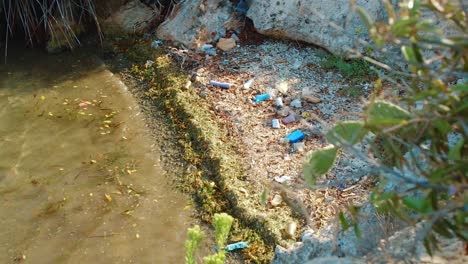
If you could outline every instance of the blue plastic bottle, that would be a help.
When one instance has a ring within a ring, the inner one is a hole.
[[[304,135],[305,136],[303,132],[299,130],[297,130],[284,137],[290,141],[288,142],[295,143],[304,139]]]
[[[264,94],[262,94],[255,97],[253,101],[255,102],[259,102],[264,101],[270,99],[270,94],[266,93]]]

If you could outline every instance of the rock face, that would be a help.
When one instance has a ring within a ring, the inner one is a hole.
[[[121,7],[118,11],[114,13],[104,21],[104,31],[122,31],[126,33],[141,33],[148,29],[160,15],[160,11],[156,9],[151,8],[147,6],[138,0],[134,0],[129,2]]]
[[[177,44],[181,44],[190,49],[198,49],[204,44],[224,36],[227,29],[232,29],[236,28],[239,22],[238,18],[230,1],[218,0],[194,0],[182,2],[178,9],[174,11],[173,15],[160,25],[157,30],[157,37],[161,39],[173,41]]]
[[[273,1],[265,0],[253,0],[246,15],[253,21],[255,27],[260,33],[274,37],[305,41],[322,47],[337,55],[346,55],[349,49],[354,47],[358,40],[367,40],[367,30],[361,21],[357,13],[353,11],[348,0],[277,0]],[[375,21],[385,17],[386,10],[382,1],[366,0],[357,0],[356,4],[364,8]]]

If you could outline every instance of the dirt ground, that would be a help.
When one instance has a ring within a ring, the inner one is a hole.
[[[240,45],[231,51],[221,53],[218,49],[218,55],[213,56],[172,49],[172,55],[182,68],[190,71],[192,75],[192,89],[196,89],[202,99],[211,103],[213,112],[229,129],[228,134],[237,142],[239,150],[242,154],[245,174],[243,178],[251,188],[245,191],[246,198],[258,197],[266,189],[270,189],[267,209],[279,218],[291,213],[287,204],[278,197],[282,189],[278,184],[285,186],[292,198],[307,208],[307,213],[301,215],[302,220],[310,218],[309,226],[306,221],[301,222],[302,227],[316,231],[329,224],[339,211],[347,204],[365,201],[374,181],[367,176],[368,168],[364,162],[342,153],[334,169],[319,181],[320,188],[309,188],[305,185],[302,173],[302,167],[308,152],[328,144],[323,136],[326,129],[338,121],[356,119],[362,110],[363,103],[373,87],[369,82],[358,83],[348,80],[336,71],[326,71],[321,68],[321,61],[327,59],[323,50],[297,43],[272,40],[265,40],[254,44]],[[295,145],[285,142],[283,138],[295,130],[300,130],[306,135],[303,141]],[[270,93],[274,98],[259,102],[253,102],[256,95]],[[227,90],[210,84],[211,80],[232,84]],[[279,119],[279,128],[272,128],[272,119]],[[285,105],[279,108],[275,101],[280,97]],[[358,95],[351,96],[345,91],[352,88]],[[294,115],[295,121],[290,122],[284,117]],[[270,188],[272,182],[277,182],[276,187]],[[245,85],[249,80],[253,80],[251,86]],[[301,105],[295,105],[299,100]]]

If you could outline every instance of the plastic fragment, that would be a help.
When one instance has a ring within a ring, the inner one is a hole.
[[[266,94],[262,94],[255,97],[253,101],[255,102],[259,102],[267,100],[271,99],[270,98],[270,94],[268,93],[264,93]]]
[[[153,42],[152,40],[151,47],[154,48],[158,48],[160,44],[161,45],[163,42],[160,40],[154,40]]]
[[[224,89],[228,89],[233,85],[230,83],[225,83],[212,80],[209,83],[214,86],[216,86]]]
[[[296,130],[285,137],[285,139],[289,140],[290,143],[295,143],[304,139],[305,136],[303,132],[299,130]]]
[[[277,182],[282,183],[292,180],[291,176],[288,176],[284,175],[282,176],[278,176],[274,177],[274,180]]]
[[[279,119],[273,119],[272,122],[272,127],[275,128],[280,128],[280,124]]]
[[[290,114],[286,117],[282,119],[282,122],[286,124],[292,123],[296,121],[295,116],[292,112],[291,114]]]
[[[290,104],[291,107],[300,108],[302,107],[302,104],[300,99],[298,98],[297,98],[293,100]]]
[[[253,84],[254,79],[252,79],[248,80],[247,82],[245,82],[243,87],[246,89],[250,89]]]
[[[277,97],[279,98],[276,98],[275,103],[276,106],[281,108],[281,107],[285,106],[284,105],[283,101],[281,97]]]
[[[226,246],[225,250],[228,252],[229,252],[239,249],[247,248],[248,246],[248,242],[239,242],[231,244],[230,244]]]

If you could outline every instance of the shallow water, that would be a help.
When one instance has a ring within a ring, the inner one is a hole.
[[[91,56],[84,54],[68,54],[49,56],[36,51],[10,51],[8,65],[0,64],[0,263],[183,263],[184,245],[187,227],[193,222],[185,208],[188,202],[185,197],[173,190],[158,165],[158,156],[151,147],[152,140],[139,112],[138,106],[123,84]]]

